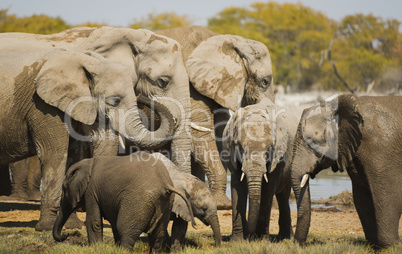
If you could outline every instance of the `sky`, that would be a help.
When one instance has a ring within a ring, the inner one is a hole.
[[[196,1],[192,0],[0,0],[0,9],[9,9],[8,14],[15,14],[19,17],[28,16],[35,14],[43,14],[53,17],[60,17],[70,25],[77,25],[89,22],[105,24],[113,26],[121,26],[126,27],[133,23],[135,19],[139,20],[151,13],[158,14],[165,12],[174,12],[179,15],[187,15],[190,20],[196,25],[207,26],[207,20],[228,7],[240,7],[245,8],[250,7],[253,2],[269,2],[260,0],[200,0]],[[315,10],[323,13],[330,18],[340,21],[344,16],[357,13],[368,14],[372,14],[385,19],[392,18],[402,21],[402,0],[277,0],[274,2],[283,3],[300,3]]]

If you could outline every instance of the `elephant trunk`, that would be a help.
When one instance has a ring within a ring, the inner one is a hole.
[[[146,105],[150,107],[158,116],[160,120],[160,127],[155,131],[149,131],[144,125],[138,112],[137,102],[135,101],[131,107],[130,113],[123,116],[119,116],[119,126],[122,134],[136,145],[144,149],[156,149],[161,147],[171,140],[174,130],[174,118],[170,112],[166,107],[159,103],[155,101],[140,95],[138,98],[138,102]]]
[[[261,199],[261,190],[262,178],[262,174],[260,171],[253,170],[247,174],[248,187],[249,193],[249,204],[248,227],[248,234],[250,235],[254,235],[256,231],[257,224],[259,215]],[[255,171],[257,172],[252,172]]]
[[[53,228],[53,237],[56,241],[61,242],[63,242],[68,237],[68,233],[64,234],[61,234],[62,229],[66,222],[68,218],[69,218],[73,211],[70,207],[63,202],[63,200],[62,200],[60,209],[55,221]]]
[[[210,216],[205,219],[208,224],[211,225],[212,230],[214,235],[215,241],[215,246],[218,247],[221,245],[221,236],[219,220],[217,214]]]
[[[305,148],[299,147],[295,150],[292,163],[291,180],[292,186],[295,196],[297,203],[297,221],[295,235],[295,240],[303,244],[306,241],[309,230],[311,219],[311,205],[309,183],[308,178],[308,174],[315,164],[316,159],[314,155]]]

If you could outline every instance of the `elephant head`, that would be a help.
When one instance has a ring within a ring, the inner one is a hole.
[[[126,66],[130,72],[133,81],[132,83],[136,96],[140,94],[149,98],[153,98],[167,108],[173,116],[176,122],[176,127],[172,143],[173,159],[178,166],[190,172],[190,167],[189,152],[191,147],[189,131],[190,121],[190,106],[189,81],[182,57],[181,45],[171,38],[156,34],[150,31],[140,29],[136,30],[125,28],[115,28],[104,33],[92,45],[90,50],[100,54],[109,60]],[[148,148],[145,142],[137,144],[142,148]]]
[[[68,218],[70,217],[71,213],[79,209],[85,210],[85,194],[90,180],[93,167],[93,159],[84,159],[70,167],[66,173],[66,177],[63,183],[62,188],[62,193],[60,209],[53,227],[53,236],[55,240],[61,242],[65,240],[68,236],[68,234],[61,234],[61,231]]]
[[[362,136],[361,129],[363,122],[357,102],[356,96],[352,95],[342,95],[322,105],[314,106],[304,110],[297,131],[294,143],[293,152],[291,179],[293,188],[297,202],[297,208],[298,212],[295,239],[301,242],[305,242],[309,230],[311,215],[310,193],[308,179],[313,177],[322,170],[331,167],[334,172],[339,171],[344,171],[347,167],[348,163],[352,160],[361,142]]]
[[[249,198],[248,233],[251,235],[255,234],[260,208],[262,184],[268,183],[270,176],[279,165],[285,162],[288,151],[290,136],[288,127],[289,123],[285,111],[266,98],[259,103],[242,108],[235,112],[229,121],[224,131],[223,139],[225,151],[229,151],[230,158],[225,160],[225,164],[232,170],[232,180],[234,175],[240,176],[240,181],[247,179]]]
[[[87,125],[92,125],[98,117],[104,117],[108,118],[112,129],[127,138],[132,140],[136,143],[146,146],[153,146],[165,143],[173,131],[173,120],[170,114],[164,117],[165,122],[163,127],[154,132],[149,132],[142,123],[137,108],[137,99],[132,88],[133,81],[131,71],[125,66],[108,60],[96,53],[90,52],[57,51],[56,53],[50,55],[45,63],[44,63],[35,80],[36,91],[40,98],[50,105],[58,108],[75,120]]]
[[[257,103],[263,98],[268,98],[274,102],[272,67],[270,55],[266,46],[259,42],[238,36],[230,35],[216,35],[200,43],[188,58],[186,62],[186,66],[190,81],[195,89],[201,94],[214,100],[222,106],[235,112],[239,107]]]

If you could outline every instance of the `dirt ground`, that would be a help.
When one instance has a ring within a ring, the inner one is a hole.
[[[334,235],[344,235],[346,234],[360,236],[364,237],[364,233],[357,213],[353,207],[346,210],[340,210],[336,208],[312,208],[312,218],[311,222],[310,233],[317,235],[325,235],[329,236]],[[0,231],[5,228],[22,227],[30,227],[33,229],[39,218],[39,202],[27,202],[11,201],[0,201]],[[231,233],[231,210],[218,212],[221,226],[222,236],[227,238]],[[278,234],[278,222],[279,212],[276,208],[272,209],[271,217],[270,234]],[[189,226],[189,231],[198,231],[200,232],[211,229],[198,220],[196,220],[196,229]],[[294,230],[296,223],[296,211],[292,211],[292,223]],[[78,213],[79,218],[83,221],[85,221],[85,213]],[[399,224],[399,232],[402,233],[402,219]]]

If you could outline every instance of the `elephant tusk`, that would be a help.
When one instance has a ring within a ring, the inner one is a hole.
[[[214,130],[204,127],[200,126],[192,122],[191,121],[191,126],[194,130],[195,129],[199,131],[206,132],[211,132]]]
[[[119,143],[123,150],[125,150],[125,145],[123,141],[123,139],[121,135],[118,135]]]
[[[243,181],[244,175],[245,177],[244,171],[241,176],[240,181]]]
[[[268,184],[268,178],[266,173],[265,172],[264,177],[265,180]]]
[[[300,186],[302,189],[304,187],[309,178],[309,174],[305,174],[302,179]]]

